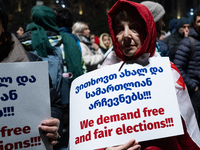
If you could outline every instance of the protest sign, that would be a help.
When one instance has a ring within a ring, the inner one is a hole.
[[[0,150],[12,150],[16,149],[21,150],[27,149],[32,150],[46,150],[44,149],[52,150],[52,146],[46,141],[48,140],[40,136],[38,127],[43,120],[51,118],[50,111],[50,104],[49,85],[48,66],[47,62],[19,62],[14,63],[0,63],[0,100],[0,137]]]
[[[169,59],[167,58],[150,58],[150,64],[144,67],[137,64],[125,64],[120,71],[118,71],[122,64],[120,63],[102,68],[83,75],[74,80],[71,87],[70,96],[70,149],[75,150],[85,149],[89,150],[123,144],[133,138],[140,142],[143,141],[183,134],[183,130],[180,115],[171,69]]]

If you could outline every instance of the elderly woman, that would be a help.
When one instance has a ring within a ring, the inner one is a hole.
[[[155,25],[154,20],[150,12],[144,5],[140,4],[130,1],[122,0],[118,0],[108,13],[108,20],[111,38],[112,38],[114,50],[107,58],[104,62],[102,66],[110,65],[118,63],[122,60],[125,64],[128,60],[129,64],[133,60],[137,60],[138,63],[143,63],[138,58],[142,57],[148,59],[148,57],[161,57],[155,50],[156,46],[156,29]],[[159,139],[156,139],[149,141],[140,142],[141,148],[143,150],[181,150],[200,150],[199,143],[200,135],[196,119],[195,118],[194,111],[184,82],[178,70],[174,64],[171,64],[171,68],[174,79],[174,83],[180,111],[180,114],[182,118],[184,133],[183,135],[176,136]],[[106,148],[112,150],[116,150],[116,147]],[[134,150],[138,148],[126,148]]]
[[[57,144],[57,138],[60,137],[59,132],[61,135],[62,127],[62,121],[63,117],[61,100],[56,98],[55,92],[60,95],[60,87],[62,79],[62,71],[63,73],[62,64],[62,55],[61,50],[57,43],[61,38],[59,38],[59,33],[58,28],[56,24],[56,19],[55,12],[50,8],[46,6],[34,6],[31,11],[32,20],[33,22],[27,25],[27,30],[19,39],[23,45],[25,49],[30,61],[37,61],[39,60],[48,61],[49,69],[49,73],[52,85],[56,90],[54,93],[50,91],[51,101],[51,107],[52,119],[44,121],[39,127],[40,130],[47,132],[46,136],[50,139],[51,144]],[[49,59],[52,58],[52,60]]]
[[[82,57],[85,64],[87,68],[87,72],[97,69],[98,64],[100,64],[104,58],[102,54],[98,52],[99,48],[100,47],[96,44],[91,42],[90,37],[90,32],[89,28],[87,24],[83,22],[77,22],[73,25],[72,29],[72,33],[76,35],[80,41],[80,44],[82,52]]]

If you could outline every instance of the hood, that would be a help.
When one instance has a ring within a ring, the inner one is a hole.
[[[110,41],[109,49],[112,45],[112,40],[109,34],[107,33],[102,33],[100,36],[99,41],[100,39],[100,46],[104,48],[105,49],[107,49],[103,42],[103,36],[106,36],[104,35],[108,36],[111,42]]]
[[[23,46],[22,46],[20,42],[13,33],[12,36],[12,40],[14,43],[13,48],[10,52],[8,56],[8,57],[5,58],[2,62],[2,63],[15,62],[28,62],[30,61],[27,55],[26,54],[26,53]]]
[[[109,11],[108,14],[108,24],[110,32],[110,35],[112,39],[113,43],[113,45],[116,55],[122,59],[124,61],[126,61],[126,58],[120,50],[118,42],[116,40],[115,36],[116,36],[112,27],[113,20],[118,12],[123,9],[127,9],[131,10],[136,9],[139,13],[143,19],[145,23],[146,31],[147,35],[145,40],[142,46],[141,47],[135,54],[132,58],[133,60],[138,58],[145,53],[150,53],[150,57],[152,57],[154,55],[156,46],[156,36],[157,36],[155,23],[151,13],[146,6],[143,5],[135,2],[124,0],[118,0]]]
[[[57,22],[56,19],[56,15],[54,11],[54,10],[49,7],[41,5],[36,5],[38,6],[34,6],[31,11],[31,17],[33,22],[38,25],[44,28],[44,30],[46,30],[58,32],[59,29],[56,23]],[[27,29],[29,26],[28,24]]]

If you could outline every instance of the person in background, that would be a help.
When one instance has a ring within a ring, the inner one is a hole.
[[[64,8],[60,6],[57,6],[53,8],[56,14],[57,24],[59,28],[59,31],[62,37],[62,43],[63,55],[64,63],[65,61],[67,67],[66,72],[65,74],[69,72],[73,74],[73,77],[70,79],[63,78],[63,82],[69,82],[69,85],[70,86],[66,86],[62,88],[63,92],[63,96],[68,97],[69,97],[69,93],[71,86],[71,82],[78,77],[83,74],[83,67],[81,50],[80,43],[77,37],[71,33],[73,31],[71,30],[73,23],[73,14],[66,7]],[[68,145],[69,137],[69,98],[62,99],[64,118],[64,122],[63,133],[61,139],[59,140],[59,144],[56,145],[58,150],[62,149],[66,149]],[[67,85],[68,85],[68,84],[64,84]]]
[[[72,79],[70,79],[70,83],[76,78],[81,75],[83,74],[82,63],[82,57],[81,50],[79,46],[80,45],[79,41],[76,36],[74,36],[71,32],[73,31],[71,30],[73,23],[73,16],[71,12],[66,8],[64,8],[60,6],[56,7],[54,7],[54,10],[56,14],[57,26],[58,24],[60,35],[61,33],[62,39],[63,45],[62,45],[64,52],[64,59],[66,63],[67,67],[67,72],[71,72],[73,75]],[[74,59],[75,58],[77,59]]]
[[[92,33],[91,35],[90,33],[90,39],[92,43],[96,43],[98,46],[100,44],[99,37]]]
[[[165,38],[167,37],[176,31],[176,26],[177,20],[178,19],[174,18],[170,20],[168,26],[169,31],[166,33]]]
[[[163,41],[165,37],[166,33],[163,29],[161,32],[160,38],[159,36],[159,40]]]
[[[79,39],[73,34],[72,33],[73,20],[73,15],[66,7],[64,8],[61,6],[56,6],[53,8],[56,14],[57,24],[59,28],[59,32],[62,33],[66,33],[70,35],[76,42],[78,46],[81,53],[82,72],[85,73],[87,72],[86,67],[84,62],[82,58],[82,52]],[[71,80],[75,79],[78,75],[79,77],[80,69],[79,69],[75,72],[79,73],[76,75],[76,73],[74,74],[72,79]],[[74,62],[73,63],[77,65],[79,64],[79,58]],[[79,55],[79,53],[77,57],[81,57]]]
[[[109,34],[107,33],[102,33],[100,36],[100,46],[99,44],[100,48],[100,52],[104,55],[104,60],[106,58],[109,53],[113,50],[112,41],[112,40]]]
[[[148,8],[152,15],[154,19],[156,25],[157,37],[157,42],[156,51],[158,51],[161,56],[164,56],[169,57],[169,52],[168,45],[166,43],[159,39],[159,38],[161,34],[162,29],[165,25],[164,20],[163,22],[164,13],[165,15],[165,10],[162,5],[156,2],[148,1],[144,1],[140,3],[144,5]]]
[[[183,39],[180,43],[177,49],[177,51],[174,58],[174,62],[183,77],[184,80],[187,86],[196,115],[199,125],[200,127],[200,88],[199,90],[200,84],[200,64],[199,66],[200,58],[200,46],[199,48],[200,42],[200,11],[197,11],[194,15],[193,17],[192,28],[191,27],[188,35],[189,36],[184,38]],[[193,42],[195,43],[192,43],[188,37],[191,37],[194,41]]]
[[[64,8],[61,6],[56,6],[52,9],[54,10],[56,14],[57,24],[59,28],[59,32],[63,32],[67,33],[73,38],[74,38],[77,43],[78,47],[79,46],[81,52],[81,50],[80,43],[78,38],[73,34],[72,33],[72,29],[74,18],[73,20],[73,15],[66,7]]]
[[[110,30],[110,34],[113,42],[114,51],[110,53],[106,60],[103,63],[101,67],[106,67],[106,66],[122,62],[129,63],[133,60],[140,64],[144,62],[140,58],[146,59],[147,60],[152,57],[160,57],[159,53],[155,51],[157,38],[155,23],[151,13],[144,5],[135,2],[124,0],[118,0],[110,10],[108,13],[108,25]],[[140,142],[141,148],[143,150],[155,149],[168,150],[200,150],[200,133],[191,102],[187,89],[181,75],[176,67],[173,63],[170,63],[171,67],[172,74],[174,79],[174,84],[180,112],[182,119],[184,134],[171,137]],[[129,80],[134,80],[134,76],[133,78]]]
[[[2,63],[6,63],[25,62],[36,61],[35,58],[39,59],[37,56],[33,55],[28,55],[19,41],[14,34],[11,33],[7,31],[8,17],[5,7],[2,1],[3,0],[0,0],[0,37],[1,41],[0,48],[0,62]],[[57,139],[61,138],[59,134],[62,129],[60,125],[61,125],[62,115],[62,107],[60,98],[54,87],[52,86],[51,81],[49,82],[50,86],[50,90],[51,110],[51,114],[52,118],[50,119],[44,120],[39,126],[39,128],[45,135],[49,140],[50,144],[54,145],[58,143]],[[27,101],[28,103],[28,98]]]
[[[190,27],[190,23],[189,19],[188,19],[184,17],[183,17],[177,20],[176,28],[176,31],[170,35],[166,38],[165,37],[164,42],[168,45],[170,54],[170,59],[173,63],[174,60],[174,57],[178,48],[179,44],[180,44],[181,40],[183,40],[184,37],[188,37],[188,35]]]
[[[37,5],[32,8],[31,13],[32,23],[28,24],[26,32],[22,35],[19,39],[23,46],[24,46],[25,50],[35,54],[41,58],[45,61],[48,61],[49,69],[49,73],[51,77],[53,85],[60,95],[61,93],[62,81],[63,65],[62,52],[60,47],[61,39],[62,39],[60,35],[59,34],[58,26],[56,24],[56,16],[54,10],[49,7],[41,5]]]
[[[172,34],[176,31],[177,21],[179,19],[174,18],[170,20],[169,23],[169,27],[168,27],[171,34]]]
[[[90,34],[90,38],[92,43],[95,43],[95,34]]]
[[[65,78],[63,76],[64,69],[63,64],[62,50],[61,48],[62,38],[60,34],[59,33],[59,29],[56,23],[56,15],[54,11],[54,10],[49,7],[42,5],[38,5],[33,7],[32,8],[31,13],[32,23],[28,24],[27,26],[27,30],[19,39],[22,44],[27,52],[31,53],[36,55],[44,61],[48,61],[48,68],[49,74],[52,80],[52,83],[54,87],[58,93],[61,99],[61,103],[62,109],[64,106],[63,101],[69,101],[69,86],[68,82],[65,82]],[[62,122],[59,124],[61,124],[63,129],[63,119],[62,117]],[[60,132],[61,138],[62,136],[63,130],[61,130]],[[53,148],[57,150],[57,145],[56,144]]]
[[[16,30],[17,36],[18,38],[22,36],[26,31],[26,28],[28,24],[29,23],[23,22],[20,26],[17,31]]]
[[[83,22],[77,22],[73,25],[72,29],[72,33],[78,37],[79,38],[82,52],[82,57],[84,61],[87,68],[87,72],[89,72],[98,68],[98,65],[99,63],[100,65],[104,58],[102,54],[100,53],[99,52],[99,47],[96,43],[92,43],[90,37],[90,32],[89,28],[87,24]]]

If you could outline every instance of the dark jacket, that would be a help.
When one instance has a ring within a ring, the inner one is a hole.
[[[160,48],[158,51],[159,52],[161,56],[169,56],[169,52],[168,45],[164,42],[161,40],[159,40],[157,41]]]
[[[56,118],[60,120],[60,124],[62,125],[63,114],[62,111],[62,104],[60,96],[59,97],[58,93],[53,86],[52,81],[50,75],[49,78],[49,82],[50,92],[51,108],[51,116],[54,118]],[[41,58],[34,54],[30,52],[25,51],[27,52],[26,53],[30,61],[30,62],[39,61],[44,61]]]
[[[191,48],[191,44],[189,38],[185,38],[181,41],[180,45],[177,50],[174,60],[174,62],[177,67],[182,75],[183,78],[189,90],[190,91],[194,91],[196,86],[200,85],[199,84],[200,78],[200,35],[196,32],[194,28],[191,28],[189,32],[189,36],[193,37],[195,40],[195,47],[194,52],[190,60],[189,60]]]
[[[46,33],[49,39],[50,44],[55,48],[54,52],[52,52],[48,51],[47,55],[49,56],[47,57],[43,57],[38,55],[40,54],[35,50],[33,50],[32,44],[31,31],[28,31],[22,35],[19,39],[19,40],[22,44],[26,51],[29,51],[33,53],[42,58],[43,61],[48,61],[49,69],[49,73],[51,77],[52,81],[52,83],[55,88],[59,93],[60,96],[60,94],[62,83],[63,63],[62,52],[60,48],[61,38],[61,37],[59,34],[59,33],[52,31],[46,31]]]
[[[173,62],[175,54],[181,41],[184,37],[179,34],[177,30],[172,34],[168,36],[168,37],[164,39],[164,42],[168,45],[169,51],[170,60]]]

